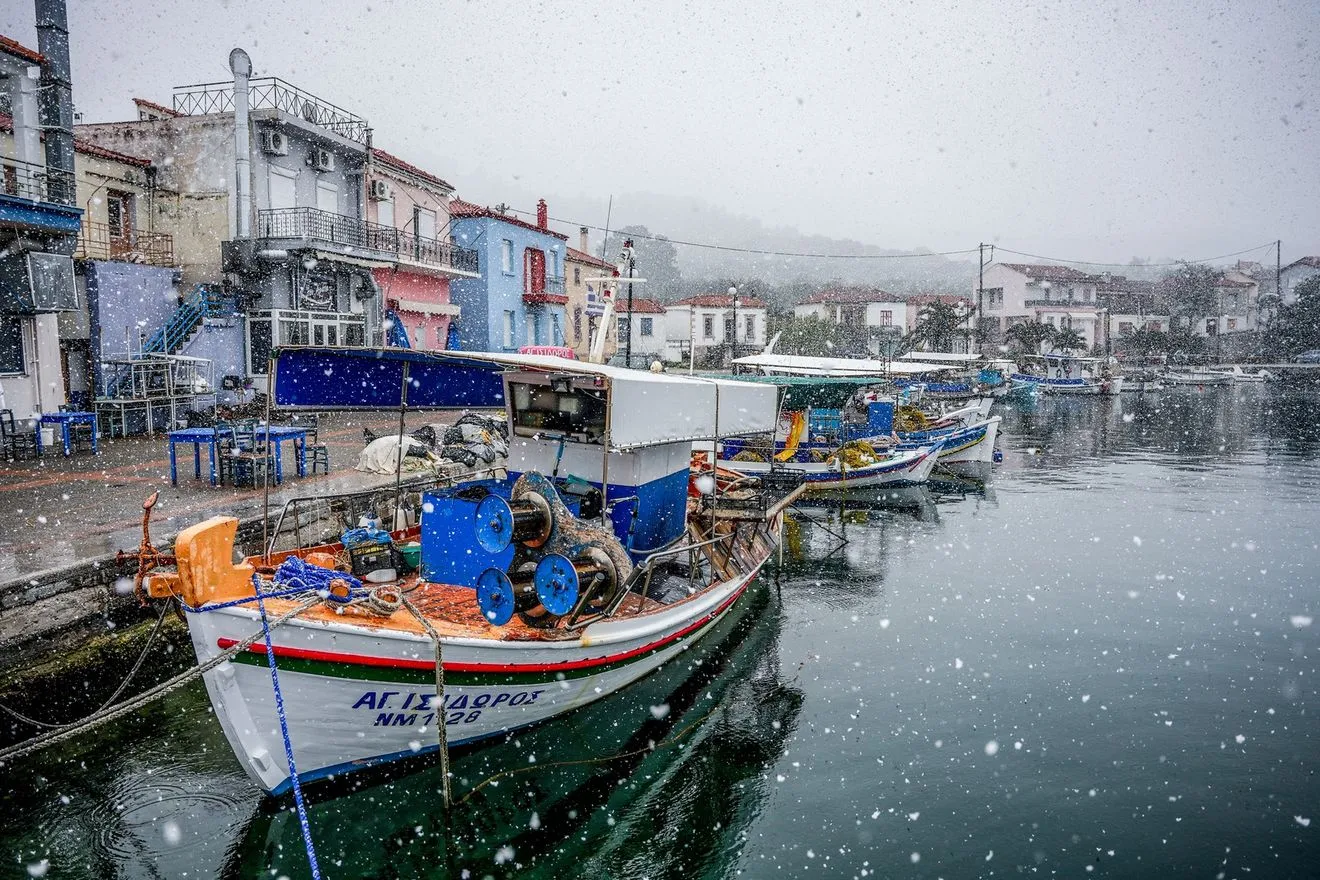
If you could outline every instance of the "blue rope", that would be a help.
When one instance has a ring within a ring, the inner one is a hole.
[[[263,627],[267,657],[271,675],[277,713],[298,815],[312,876],[316,880],[320,880],[321,876],[307,817],[305,805],[295,762],[278,676],[270,629],[261,591],[258,589],[256,596]]]
[[[254,587],[256,595],[245,598],[216,603],[208,603],[195,607],[189,605],[180,598],[180,603],[185,610],[192,613],[201,613],[259,601],[264,598],[283,598],[301,594],[309,591],[305,586],[299,586],[294,588],[268,593],[263,593],[254,576]]]
[[[262,593],[260,579],[254,574],[253,581],[255,596],[193,607],[180,600],[186,611],[199,613],[256,602],[266,598],[284,598],[317,591],[326,601],[345,603],[366,596],[365,587],[359,579],[349,574],[309,564],[297,557],[290,557],[278,567],[273,577],[273,583],[287,588],[272,592]],[[349,596],[339,597],[329,593],[330,582],[340,580],[348,584],[350,591]]]

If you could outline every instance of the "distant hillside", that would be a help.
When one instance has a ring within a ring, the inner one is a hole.
[[[876,259],[832,259],[774,256],[675,244],[678,267],[686,283],[726,278],[759,279],[770,285],[837,282],[874,285],[896,292],[940,292],[965,293],[975,281],[976,255],[953,259],[935,256]],[[615,230],[627,226],[645,226],[652,234],[666,236],[672,240],[715,244],[731,248],[857,256],[884,256],[930,252],[920,247],[908,251],[888,249],[858,241],[810,234],[788,227],[767,227],[755,218],[738,214],[695,198],[652,193],[616,194],[608,225]],[[522,210],[531,210],[538,197],[547,199],[551,217],[571,222],[553,224],[569,235],[574,246],[578,243],[576,224],[605,227],[609,197],[524,192],[521,183],[492,185],[474,181],[459,188],[464,198],[492,205],[503,202]],[[599,255],[603,234],[598,228],[590,231],[592,252]]]

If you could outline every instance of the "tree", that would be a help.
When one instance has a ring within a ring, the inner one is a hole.
[[[965,325],[973,310],[964,311],[940,300],[933,300],[919,311],[915,327],[905,340],[908,347],[914,349],[918,346],[925,345],[929,351],[952,351],[954,339],[967,338],[973,333]]]
[[[634,296],[651,298],[666,302],[677,298],[682,282],[675,245],[663,236],[652,234],[646,226],[635,225],[625,227],[609,235],[606,246],[605,260],[616,264],[625,239],[632,238],[636,263],[636,277],[647,279],[647,283],[636,287]],[[620,291],[626,295],[626,288],[621,286]]]
[[[1164,332],[1140,327],[1121,335],[1118,341],[1118,348],[1123,351],[1144,357],[1155,354],[1168,352],[1169,348],[1168,336]]]
[[[1219,273],[1209,266],[1184,262],[1177,269],[1165,276],[1160,284],[1170,301],[1171,314],[1185,319],[1189,326],[1198,326],[1201,320],[1219,312],[1216,288],[1219,281]]]
[[[1298,285],[1295,289],[1297,299],[1293,304],[1281,306],[1272,321],[1266,335],[1266,344],[1273,353],[1285,356],[1313,348],[1320,348],[1320,274]]]
[[[1056,334],[1055,328],[1051,325],[1035,321],[1028,321],[1010,326],[1006,333],[1006,338],[1020,349],[1020,354],[1038,354],[1042,344],[1050,341]]]
[[[1085,337],[1078,331],[1070,327],[1058,329],[1050,341],[1052,351],[1067,353],[1074,351],[1083,350],[1087,347]]]
[[[769,318],[767,331],[770,337],[780,334],[775,350],[779,354],[838,357],[858,354],[866,350],[867,332],[865,327],[840,325],[811,316],[803,318],[790,315],[773,315]]]

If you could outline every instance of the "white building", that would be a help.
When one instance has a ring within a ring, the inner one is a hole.
[[[741,354],[750,353],[764,347],[766,342],[767,306],[765,302],[753,296],[738,296],[736,307],[733,297],[727,294],[699,294],[665,307],[666,345],[665,360],[669,362],[687,361],[690,349],[695,351],[697,361],[709,360],[717,350]]]
[[[1302,283],[1320,274],[1320,256],[1305,256],[1281,269],[1279,277],[1283,305],[1293,305],[1297,300],[1296,288]]]
[[[879,335],[890,331],[899,336],[907,332],[910,322],[909,303],[895,295],[875,288],[855,287],[827,289],[815,292],[794,307],[794,316],[800,318],[814,318],[842,326],[867,328],[867,344],[872,354],[878,353]]]
[[[610,363],[626,365],[627,341],[631,331],[631,367],[646,367],[656,360],[665,360],[666,344],[666,309],[656,301],[634,297],[630,314],[626,296],[616,296],[616,320],[617,346]]]
[[[1051,265],[993,263],[984,269],[981,296],[983,323],[992,339],[1001,340],[1009,328],[1019,322],[1038,321],[1060,330],[1071,329],[1080,333],[1088,347],[1104,343],[1102,315],[1097,303],[1099,278],[1068,267]],[[972,301],[976,302],[978,292],[973,284]]]

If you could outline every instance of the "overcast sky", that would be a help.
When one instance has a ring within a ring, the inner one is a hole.
[[[133,95],[169,103],[172,85],[226,79],[229,48],[244,46],[260,75],[277,75],[370,119],[379,145],[452,181],[461,195],[489,203],[531,192],[574,197],[650,191],[692,196],[767,223],[889,247],[966,248],[984,240],[1051,256],[1119,262],[1134,255],[1207,257],[1282,238],[1286,257],[1320,252],[1320,4],[1319,0],[971,2],[603,3],[362,3],[337,0],[297,3],[196,0],[69,0],[75,102],[85,121],[131,119]],[[0,30],[35,48],[31,1],[17,0],[0,8]]]

